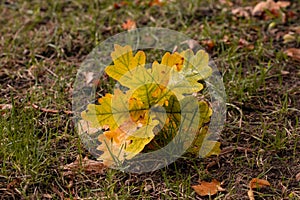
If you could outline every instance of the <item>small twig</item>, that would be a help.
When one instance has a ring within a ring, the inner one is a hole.
[[[222,149],[221,153],[218,155],[223,155],[229,153],[230,153],[235,150],[243,151],[248,152],[252,152],[252,150],[248,148],[242,147],[237,147],[232,146]]]
[[[71,111],[64,110],[62,111],[51,109],[42,108],[35,104],[31,103],[31,106],[34,108],[43,112],[56,114],[59,113],[63,112],[64,113],[70,115],[74,113]]]

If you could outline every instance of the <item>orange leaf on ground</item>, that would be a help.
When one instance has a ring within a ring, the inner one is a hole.
[[[128,19],[127,18],[126,23],[125,21],[122,25],[122,28],[125,30],[132,30],[136,28],[136,22],[132,20]]]
[[[114,3],[114,8],[116,9],[120,9],[120,8],[125,6],[129,4],[125,1],[123,1],[119,3]]]
[[[207,47],[208,50],[210,50],[214,48],[215,46],[215,42],[213,40],[207,39],[209,40],[205,40],[201,41],[201,44]]]
[[[252,15],[255,16],[260,16],[265,10],[269,10],[275,13],[281,9],[279,8],[284,8],[290,5],[290,2],[286,1],[281,1],[275,2],[272,0],[266,0],[268,1],[261,2],[256,5],[252,11]]]
[[[290,57],[296,60],[300,61],[300,49],[294,48],[290,48],[284,51],[284,53],[288,55]]]
[[[192,186],[192,187],[195,191],[195,192],[201,196],[214,195],[219,191],[225,191],[225,189],[220,186],[221,184],[220,182],[215,179],[213,179],[212,182],[208,182],[202,181],[199,182],[199,185]]]
[[[270,186],[270,183],[266,180],[255,178],[253,178],[249,183],[249,187],[250,189],[248,191],[248,196],[250,200],[255,200],[253,190],[255,188],[260,188],[268,186]]]
[[[165,3],[161,0],[152,0],[149,4],[149,6],[163,6],[164,4]]]
[[[249,183],[249,187],[250,189],[257,188],[261,188],[266,186],[270,186],[270,183],[266,180],[255,178],[253,178]]]
[[[85,171],[84,172],[96,174],[103,174],[106,168],[104,164],[98,161],[91,160],[86,157],[82,160],[78,157],[77,158],[73,163],[71,163],[64,166],[63,165],[63,169],[66,170],[63,174],[64,176],[69,175],[75,173],[81,169]]]

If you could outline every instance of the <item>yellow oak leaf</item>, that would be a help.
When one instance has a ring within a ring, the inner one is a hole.
[[[103,97],[98,100],[101,105],[89,104],[87,107],[86,111],[82,112],[81,115],[84,120],[89,121],[92,127],[96,128],[100,128],[104,126],[108,126],[110,130],[115,130],[118,126],[122,124],[129,119],[135,122],[144,117],[148,111],[146,110],[142,101],[136,98],[130,97],[130,94],[124,94],[121,90],[117,89],[114,91],[115,95],[107,94]]]
[[[133,57],[132,48],[128,45],[127,45],[123,47],[116,44],[115,47],[115,51],[111,53],[111,56],[113,60],[114,64],[107,67],[106,67],[105,71],[108,75],[116,80],[118,80],[125,75],[126,76],[130,76],[131,74],[126,73],[128,72],[132,69],[135,68],[140,65],[144,65],[146,61],[146,57],[144,52],[142,51],[138,51]]]
[[[115,45],[115,49],[111,54],[113,65],[107,66],[105,72],[111,77],[116,80],[123,86],[127,88],[124,92],[119,89],[115,89],[112,94],[107,94],[98,100],[99,105],[93,104],[88,105],[86,111],[81,113],[83,120],[87,121],[92,128],[100,129],[104,129],[104,133],[99,135],[98,139],[101,143],[97,149],[103,152],[98,159],[103,160],[105,164],[109,165],[122,163],[126,159],[130,159],[142,151],[154,138],[157,134],[161,133],[165,135],[167,140],[176,137],[176,142],[174,146],[182,146],[191,144],[191,138],[198,136],[196,140],[198,147],[202,149],[201,155],[211,155],[219,153],[220,143],[206,139],[208,134],[204,130],[199,134],[198,129],[210,121],[212,110],[206,101],[199,101],[191,94],[201,91],[204,87],[199,81],[211,76],[212,70],[208,65],[209,59],[208,54],[201,50],[195,54],[190,50],[179,53],[166,53],[162,58],[161,64],[155,61],[150,69],[145,67],[146,56],[141,50],[134,55],[130,46],[123,46]],[[90,129],[84,132],[88,132],[95,129]]]
[[[119,145],[124,141],[126,134],[121,128],[117,128],[116,130],[112,131],[106,131],[103,133],[106,137],[108,140],[112,140],[113,143]]]
[[[112,114],[112,108],[111,103],[113,95],[108,93],[103,97],[101,98],[97,101],[101,104],[99,105],[93,104],[89,104],[87,107],[86,111],[85,111],[81,113],[81,117],[85,120],[90,122],[91,126],[95,128],[100,128],[106,125],[109,125],[109,128],[112,130],[116,129],[118,126]]]
[[[143,150],[144,148],[155,136],[153,132],[154,127],[158,124],[157,120],[148,119],[150,122],[150,124],[141,127],[137,124],[133,123],[132,121],[128,121],[123,124],[117,129],[113,131],[107,131],[100,135],[98,139],[101,143],[97,149],[103,152],[98,159],[103,161],[106,166],[110,166],[114,165],[117,166],[121,164],[126,159],[131,159]]]
[[[113,140],[109,139],[103,134],[101,134],[100,136],[99,134],[98,140],[101,141],[102,144],[97,147],[97,151],[98,150],[103,152],[97,159],[102,161],[104,165],[109,167],[114,166],[118,166],[122,164],[126,157],[126,153],[124,151],[126,145],[125,140],[121,143],[119,144],[114,143]]]
[[[171,55],[168,51],[167,54],[166,52],[162,58],[161,64],[164,65],[171,67],[173,67],[175,66],[175,68],[178,72],[179,71],[182,69],[184,59],[183,56],[182,56],[177,52],[176,52],[172,54]]]
[[[130,141],[130,144],[126,146],[126,148],[125,150],[127,154],[126,158],[129,159],[130,159],[142,151],[147,144],[154,138],[154,134],[153,136],[145,138],[141,138],[132,136],[130,136],[126,139]]]

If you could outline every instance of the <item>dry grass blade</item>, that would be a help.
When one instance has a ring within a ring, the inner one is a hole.
[[[285,53],[290,57],[296,60],[300,61],[300,49],[294,48],[290,48],[284,51],[284,53]]]

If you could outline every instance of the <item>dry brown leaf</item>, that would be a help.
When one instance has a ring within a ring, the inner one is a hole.
[[[270,183],[266,180],[255,178],[253,178],[249,183],[249,185],[248,196],[250,200],[255,200],[253,190],[255,188],[260,188],[268,186],[270,186]]]
[[[294,31],[298,34],[300,34],[300,26],[295,26],[297,27],[293,27],[290,29]]]
[[[239,8],[236,8],[232,10],[232,14],[238,17],[243,17],[247,19],[249,19],[250,15],[247,9],[248,8],[241,7],[237,7]]]
[[[3,110],[12,109],[13,105],[12,107],[12,104],[0,104],[0,110]]]
[[[78,157],[77,158],[73,163],[71,163],[64,166],[63,165],[63,169],[66,170],[63,174],[64,176],[76,173],[77,172],[81,169],[85,172],[88,173],[99,174],[103,174],[106,168],[104,164],[98,161],[91,160],[86,157],[82,160]]]
[[[94,73],[92,72],[83,72],[83,76],[84,74],[86,84],[89,84],[93,81],[94,77]]]
[[[276,2],[278,6],[284,8],[289,6],[290,4],[290,2],[288,1],[280,1]]]
[[[253,178],[249,183],[249,188],[252,189],[256,188],[260,188],[268,186],[270,186],[270,183],[266,180],[255,178]]]
[[[253,50],[254,49],[254,45],[249,43],[249,42],[242,38],[240,38],[239,41],[239,45],[240,47],[244,47],[249,50]]]
[[[136,29],[136,22],[130,19],[127,19],[126,22],[125,21],[122,25],[122,28],[125,30],[131,30]]]
[[[261,2],[256,5],[252,11],[252,15],[255,16],[260,16],[265,10],[269,10],[275,13],[281,9],[279,8],[284,8],[290,5],[290,2],[286,1],[281,1],[275,2],[272,0],[266,0],[268,1]]]
[[[230,44],[231,42],[229,38],[230,37],[226,35],[225,34],[223,38],[224,39],[220,40],[226,44]]]
[[[290,57],[296,60],[300,61],[300,49],[294,48],[290,48],[284,51],[284,53],[288,55]]]
[[[201,41],[201,44],[207,47],[208,50],[210,50],[214,48],[215,44],[216,43],[212,40],[208,39],[209,40],[205,40]]]
[[[231,1],[227,0],[219,0],[219,2],[222,6],[223,5],[233,6],[233,3]]]
[[[161,0],[152,0],[149,4],[149,6],[163,6],[165,2],[164,2]]]
[[[300,179],[300,171],[296,176],[296,181],[298,181],[299,183]]]
[[[202,181],[199,182],[199,185],[192,186],[192,187],[195,191],[195,192],[201,196],[215,195],[218,191],[225,191],[225,189],[221,187],[221,183],[215,179],[213,179],[212,182],[208,182]]]
[[[282,70],[280,71],[282,75],[287,75],[291,72],[284,70]]]
[[[283,40],[283,42],[284,44],[292,42],[296,40],[296,37],[293,35],[295,34],[289,33],[287,35],[286,33],[283,37],[284,42]]]

